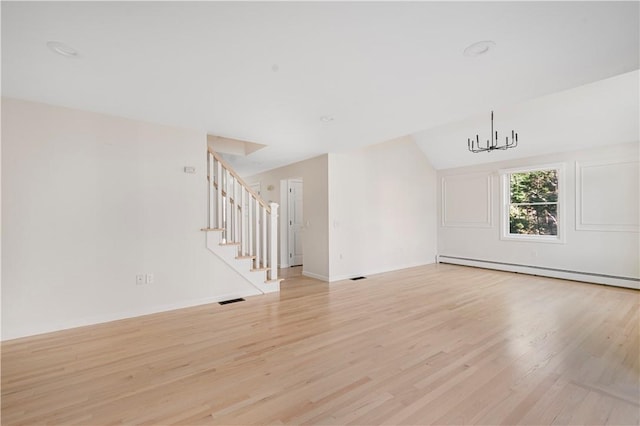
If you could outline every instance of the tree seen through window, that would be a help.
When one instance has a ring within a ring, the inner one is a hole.
[[[509,175],[510,189],[509,220],[509,234],[540,235],[558,236],[558,174],[556,169],[513,173]]]

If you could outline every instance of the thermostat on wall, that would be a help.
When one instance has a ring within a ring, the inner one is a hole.
[[[184,172],[187,173],[194,174],[196,171],[195,167],[189,166],[185,166],[184,168]]]

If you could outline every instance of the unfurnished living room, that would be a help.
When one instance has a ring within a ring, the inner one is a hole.
[[[1,1],[1,424],[6,425],[206,424],[447,425],[639,425],[640,414],[640,1],[474,2],[111,2]]]

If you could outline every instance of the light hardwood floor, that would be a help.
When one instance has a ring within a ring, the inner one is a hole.
[[[2,424],[236,424],[638,424],[640,415],[639,291],[448,265],[431,265],[331,285],[296,275],[284,282],[280,294],[252,297],[243,302],[226,305],[207,305],[11,341],[2,344]]]

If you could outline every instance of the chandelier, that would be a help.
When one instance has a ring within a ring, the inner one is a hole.
[[[479,141],[479,137],[477,134],[475,140],[472,138],[468,138],[468,150],[474,153],[485,152],[490,152],[496,150],[504,150],[516,147],[518,142],[518,134],[512,130],[511,142],[509,142],[509,137],[507,136],[505,141],[505,145],[499,146],[498,143],[498,133],[499,132],[495,131],[495,141],[494,138],[494,123],[493,110],[491,113],[491,141],[487,140],[486,147],[481,147]]]

